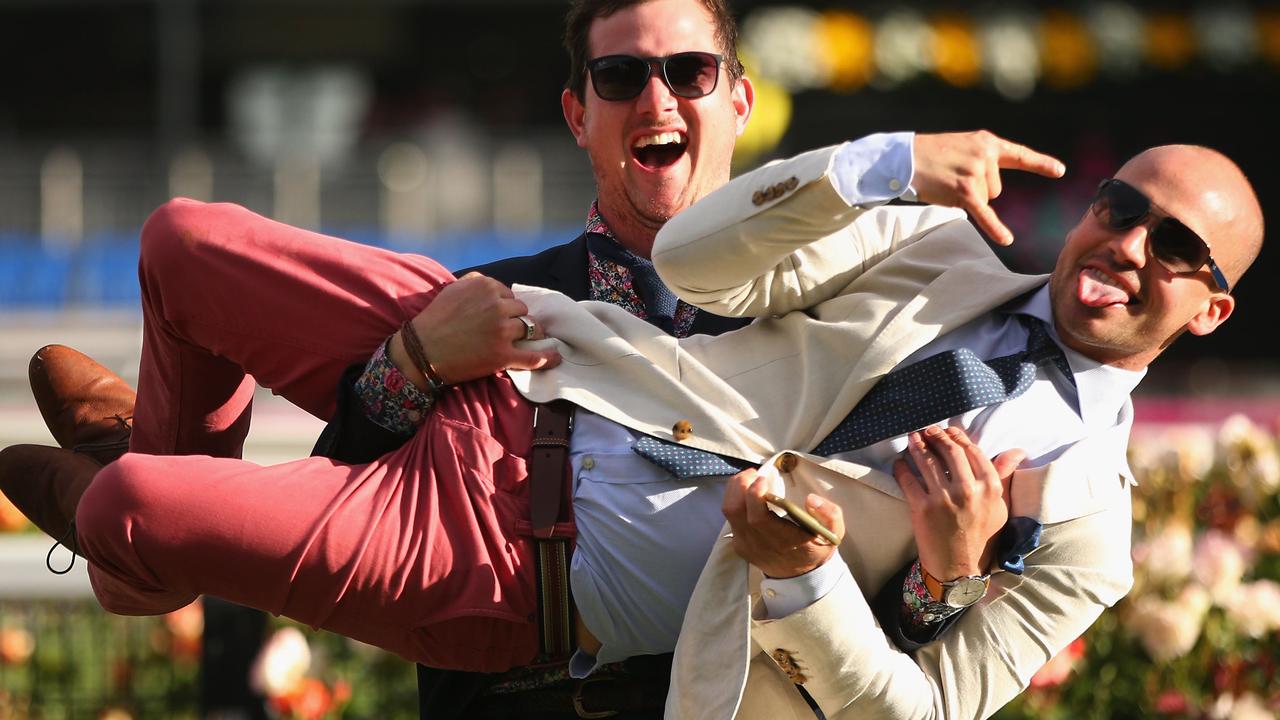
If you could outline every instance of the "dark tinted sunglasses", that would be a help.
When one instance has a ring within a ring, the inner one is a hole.
[[[1182,275],[1194,274],[1207,265],[1217,284],[1225,292],[1230,292],[1230,287],[1224,275],[1212,257],[1208,244],[1197,234],[1178,220],[1165,214],[1147,233],[1147,253],[1172,273]],[[1148,221],[1152,214],[1153,205],[1147,196],[1129,184],[1117,179],[1106,179],[1100,184],[1092,206],[1093,214],[1114,230],[1126,230]]]
[[[588,61],[586,65],[596,94],[603,100],[620,101],[636,98],[643,91],[655,69],[672,94],[684,98],[699,98],[711,94],[717,86],[722,55],[712,53],[691,51],[673,54],[668,56],[643,58],[629,55],[608,55]]]

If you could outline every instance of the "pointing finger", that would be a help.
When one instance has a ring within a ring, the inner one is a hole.
[[[1006,140],[1000,139],[999,144],[999,164],[1001,168],[1021,170],[1048,177],[1055,178],[1062,177],[1065,173],[1066,169],[1064,164],[1056,158],[1033,150],[1023,145]]]

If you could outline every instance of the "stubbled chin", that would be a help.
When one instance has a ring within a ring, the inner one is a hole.
[[[1111,285],[1101,282],[1093,277],[1086,271],[1082,270],[1078,273],[1077,282],[1077,299],[1084,305],[1092,308],[1121,307],[1127,304],[1130,298],[1126,292]]]

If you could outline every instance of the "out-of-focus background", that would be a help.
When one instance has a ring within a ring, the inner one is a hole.
[[[76,345],[133,380],[140,343],[136,258],[138,230],[152,208],[173,196],[236,202],[280,220],[370,244],[434,256],[452,268],[533,251],[577,235],[594,192],[589,165],[563,126],[558,101],[567,66],[559,41],[564,1],[541,0],[0,0],[0,444],[50,441],[26,389],[26,358],[49,341]],[[1189,0],[1050,3],[738,1],[743,57],[757,90],[757,106],[735,163],[741,169],[780,156],[876,131],[988,129],[1064,159],[1070,171],[1062,181],[1010,176],[996,207],[1019,238],[1004,258],[1019,270],[1046,271],[1100,179],[1144,146],[1169,142],[1207,143],[1235,158],[1254,181],[1269,217],[1280,204],[1276,133],[1280,95],[1280,8],[1275,3]],[[1176,343],[1138,391],[1135,451],[1138,587],[1008,709],[1008,717],[1274,717],[1280,614],[1280,470],[1273,436],[1280,413],[1280,379],[1273,359],[1271,278],[1279,261],[1268,251],[1237,289],[1239,313],[1211,339]],[[109,618],[92,606],[83,572],[55,578],[42,567],[47,544],[0,503],[0,717],[171,717],[196,715],[201,606],[153,621]],[[277,716],[396,717],[415,713],[411,673],[405,664],[331,636],[302,635],[282,624],[257,679]],[[271,462],[305,455],[322,424],[265,393],[258,400],[248,458]]]

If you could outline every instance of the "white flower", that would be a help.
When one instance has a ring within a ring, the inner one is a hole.
[[[1280,583],[1266,579],[1242,584],[1224,605],[1227,616],[1241,632],[1253,638],[1260,638],[1272,632],[1280,630]]]
[[[1193,574],[1195,578],[1208,592],[1214,603],[1221,605],[1230,598],[1239,586],[1246,568],[1246,562],[1239,546],[1232,537],[1217,529],[1203,533],[1195,544]]]
[[[1138,636],[1141,643],[1153,660],[1157,662],[1165,662],[1183,656],[1193,648],[1199,638],[1204,616],[1209,604],[1207,594],[1201,589],[1193,585],[1187,587],[1175,601],[1167,601],[1153,597],[1145,597],[1136,601],[1130,627]]]
[[[286,694],[298,686],[311,663],[311,655],[309,646],[305,637],[301,631],[293,627],[286,627],[277,631],[263,646],[250,671],[250,684],[253,689],[268,697],[278,697]]]
[[[1247,416],[1236,414],[1224,421],[1219,431],[1218,441],[1233,479],[1244,491],[1242,495],[1246,503],[1256,504],[1261,498],[1280,490],[1280,459],[1277,455],[1275,444],[1271,436],[1252,422]]]
[[[1228,693],[1218,696],[1207,709],[1207,716],[1213,720],[1274,720],[1275,716],[1266,706],[1264,702],[1254,694],[1247,692],[1238,697]]]
[[[1173,460],[1182,477],[1188,480],[1198,480],[1204,478],[1213,467],[1216,460],[1215,453],[1215,439],[1207,429],[1193,426],[1190,426],[1171,432],[1168,439],[1173,455]]]
[[[1244,693],[1232,703],[1229,720],[1274,720],[1275,716],[1261,699],[1252,693]]]
[[[1160,532],[1135,545],[1133,552],[1133,559],[1137,569],[1154,582],[1180,582],[1189,576],[1192,564],[1192,534],[1190,528],[1182,524],[1173,523],[1162,528]]]

